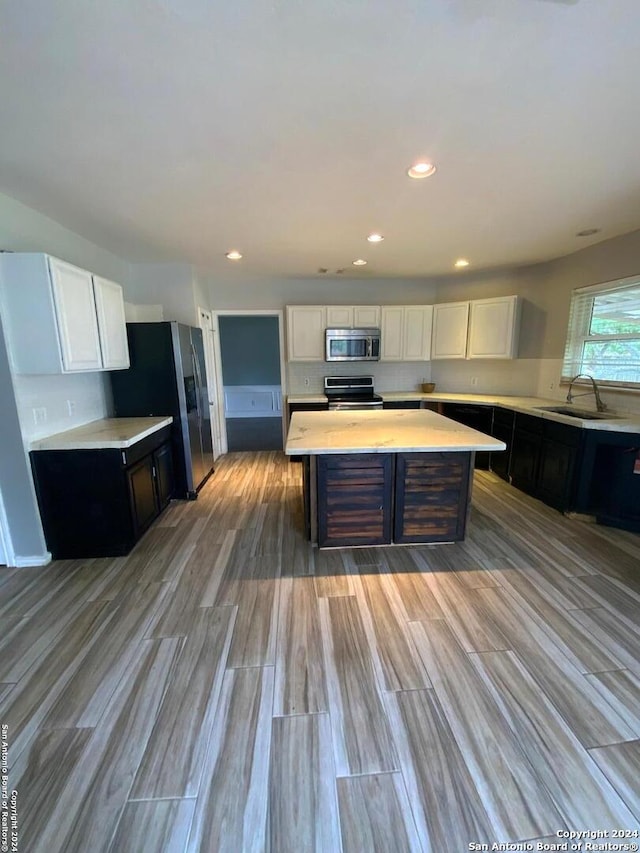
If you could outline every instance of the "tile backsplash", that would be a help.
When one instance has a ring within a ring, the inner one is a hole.
[[[419,390],[420,383],[431,380],[431,362],[347,362],[343,363],[307,362],[291,362],[287,365],[288,383],[287,394],[323,394],[323,381],[325,376],[332,375],[346,376],[367,375],[374,376],[375,391],[398,391]]]
[[[355,363],[293,362],[288,364],[288,394],[318,394],[323,392],[323,379],[325,375],[373,375],[376,391],[416,391],[424,380],[436,382],[436,390],[445,393],[478,393],[523,396],[534,396],[565,401],[568,386],[560,384],[562,359],[517,359],[512,360],[441,360],[429,362],[359,362]],[[604,388],[601,394],[603,401],[614,412],[640,413],[640,393],[612,391]],[[579,405],[590,409],[596,406],[592,396],[579,397]]]

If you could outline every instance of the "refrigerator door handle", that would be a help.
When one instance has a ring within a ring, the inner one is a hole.
[[[202,425],[202,418],[200,406],[201,376],[200,376],[195,347],[191,343],[191,351],[192,365],[196,382],[196,392],[195,396],[196,402],[196,408],[199,424]]]

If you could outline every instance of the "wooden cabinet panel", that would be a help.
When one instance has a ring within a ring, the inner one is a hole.
[[[432,306],[405,306],[404,323],[403,359],[409,361],[421,361],[430,359],[431,349],[433,310]]]
[[[128,368],[130,363],[129,358],[123,293],[120,285],[103,278],[93,276],[94,295],[98,321],[99,338],[102,356],[102,366],[106,369],[123,369]]]
[[[430,360],[433,306],[416,305],[414,306],[383,306],[381,316],[381,361],[421,361]]]
[[[355,306],[346,305],[342,306],[326,306],[326,326],[329,328],[379,328],[380,324],[380,306],[372,305],[363,305]]]
[[[471,301],[470,306],[467,358],[494,359],[511,359],[516,356],[517,350],[519,319],[519,303],[517,295],[490,299]]]
[[[158,509],[160,512],[165,508],[173,496],[175,489],[172,448],[171,443],[167,442],[153,453],[153,461]]]
[[[401,361],[403,358],[403,336],[404,310],[402,306],[383,306],[381,317],[381,361]]]
[[[335,546],[349,546],[363,544],[387,544],[391,542],[391,524],[392,456],[388,454],[323,455],[318,458],[318,542],[320,547]]]
[[[511,457],[511,481],[513,485],[530,494],[535,494],[542,438],[540,434],[533,433],[520,429],[516,426],[513,442]]]
[[[158,510],[152,457],[148,456],[127,470],[127,479],[135,530],[138,535],[146,529],[157,514]]]
[[[464,536],[468,502],[470,458],[470,453],[425,453],[401,454],[396,458],[394,542],[399,543],[419,542],[460,541]]]
[[[100,343],[92,277],[90,273],[51,257],[49,262],[60,341],[61,352],[64,369],[70,371],[99,370],[102,366]]]
[[[469,307],[468,302],[436,304],[433,308],[433,326],[431,359],[462,359],[466,357]]]
[[[577,454],[577,449],[554,440],[546,439],[542,441],[537,483],[537,495],[549,505],[561,510],[566,510],[572,492]]]
[[[287,339],[288,357],[290,361],[324,361],[324,356],[326,317],[326,306],[287,306]]]

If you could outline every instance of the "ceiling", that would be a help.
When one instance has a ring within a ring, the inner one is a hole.
[[[208,0],[23,0],[0,4],[0,191],[30,206],[110,251],[132,261],[190,262],[214,275],[229,273],[228,249],[240,249],[242,270],[252,275],[307,277],[321,267],[359,277],[422,277],[454,273],[453,260],[466,256],[474,270],[539,262],[640,227],[640,172],[638,168],[640,51],[640,4],[635,0],[240,0],[225,3]],[[407,178],[406,169],[419,158],[436,163],[436,175],[418,182]],[[365,241],[372,230],[387,238],[376,246]],[[577,239],[576,231],[601,228],[597,235]],[[367,267],[352,267],[355,258],[366,258]]]

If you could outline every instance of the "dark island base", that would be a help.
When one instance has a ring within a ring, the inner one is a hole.
[[[473,469],[473,452],[426,452],[428,453],[348,454],[309,456],[304,458],[304,503],[307,538],[321,547],[345,547],[373,545],[450,542],[463,540],[470,501],[471,473]]]

